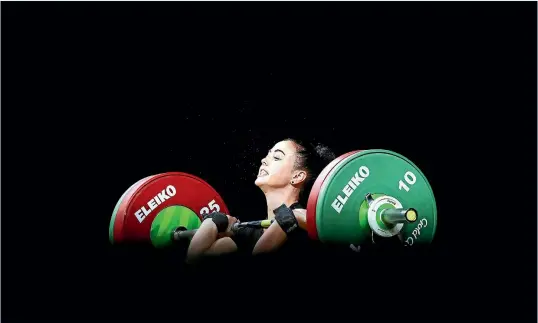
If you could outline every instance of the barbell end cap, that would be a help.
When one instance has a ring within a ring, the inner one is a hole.
[[[411,208],[409,208],[405,214],[405,216],[408,222],[412,223],[416,221],[418,217],[417,211],[415,209]]]

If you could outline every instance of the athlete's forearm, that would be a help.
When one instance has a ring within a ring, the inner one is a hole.
[[[257,242],[253,250],[254,255],[262,253],[271,252],[276,250],[284,244],[287,239],[287,235],[281,228],[277,222],[273,222],[267,230],[263,234]]]
[[[253,250],[253,254],[256,254],[274,251],[281,247],[287,240],[287,233],[283,230],[278,221],[274,221],[266,231],[265,231],[256,244]],[[306,230],[306,210],[301,209],[299,210],[293,210],[292,212],[296,222],[295,222],[301,229]],[[288,220],[288,225],[290,223]]]
[[[193,237],[189,245],[187,252],[187,256],[186,260],[188,264],[194,261],[208,250],[217,239],[218,235],[217,225],[210,219],[206,219],[201,225],[196,232]]]

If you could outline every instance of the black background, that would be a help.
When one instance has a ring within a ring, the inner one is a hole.
[[[2,3],[2,239],[3,318],[7,320],[44,319],[170,318],[177,319],[325,318],[488,319],[535,320],[536,226],[536,2],[360,3],[139,3],[11,3]],[[195,269],[184,267],[178,250],[161,253],[148,249],[113,248],[107,240],[111,210],[125,189],[144,176],[169,171],[182,171],[202,177],[219,191],[233,214],[247,221],[265,216],[265,199],[253,183],[260,160],[272,143],[290,136],[306,137],[328,145],[339,155],[354,149],[383,148],[399,152],[416,163],[428,177],[436,195],[439,214],[438,234],[432,249],[425,254],[390,258],[319,253],[299,262],[279,255],[250,262],[226,260],[209,267]]]

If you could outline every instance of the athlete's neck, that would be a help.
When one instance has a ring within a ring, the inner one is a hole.
[[[273,210],[284,204],[289,207],[290,206],[298,201],[299,193],[297,189],[293,188],[287,188],[277,190],[268,192],[265,193],[267,204],[268,219],[273,219],[275,215],[274,216]]]

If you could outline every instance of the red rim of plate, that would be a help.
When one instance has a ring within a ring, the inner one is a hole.
[[[125,194],[120,202],[120,205],[117,210],[115,216],[113,226],[113,233],[112,238],[114,243],[121,241],[123,238],[122,234],[123,230],[124,220],[124,216],[126,212],[122,212],[124,209],[125,204],[129,201],[136,191],[143,185],[149,181],[157,175],[152,175],[146,177],[142,179],[137,182],[125,192]]]
[[[356,150],[344,154],[336,158],[324,168],[322,172],[318,176],[312,188],[308,199],[307,206],[307,212],[306,216],[307,220],[307,230],[308,234],[311,239],[318,240],[318,236],[316,220],[316,212],[317,204],[319,193],[324,182],[327,177],[336,166],[342,161],[346,158],[351,155],[362,151],[363,150]],[[311,193],[316,192],[316,195]]]

